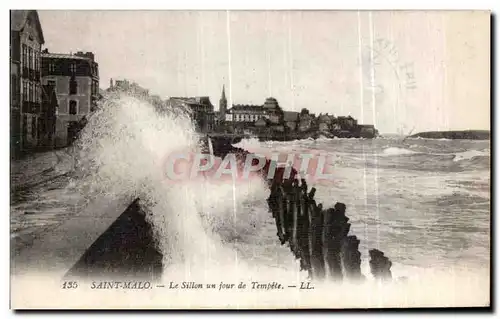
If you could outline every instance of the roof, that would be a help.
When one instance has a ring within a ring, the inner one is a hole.
[[[353,119],[351,120],[355,119],[353,117],[349,115],[350,116],[339,116],[336,118],[341,119],[351,119],[349,120]]]
[[[208,96],[201,96],[197,97],[170,97],[170,99],[175,100],[183,101],[184,102],[194,104],[202,104],[204,105],[211,104],[211,103]]]
[[[259,112],[263,112],[264,110],[262,105],[255,105],[237,104],[233,104],[233,106],[231,109],[231,110],[242,111],[248,111]]]
[[[45,44],[43,33],[38,14],[36,10],[10,10],[10,23],[11,31],[22,31],[22,30],[26,24],[27,20],[30,15],[34,19],[35,25],[40,37],[41,44]]]
[[[299,112],[291,111],[284,111],[284,121],[288,122],[289,121],[297,121],[299,117]]]
[[[42,52],[41,56],[44,57],[50,58],[67,59],[73,59],[84,60],[93,61],[88,57],[86,57],[69,54],[59,53],[44,53]]]
[[[182,100],[183,99],[177,98],[171,98],[167,101],[172,107],[183,106],[184,106],[184,104]]]
[[[267,98],[264,104],[264,107],[267,108],[275,108],[279,107],[279,105],[276,99],[272,97],[268,97],[270,98]]]

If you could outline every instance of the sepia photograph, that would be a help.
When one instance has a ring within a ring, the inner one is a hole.
[[[19,309],[358,309],[491,308],[491,66],[492,12],[474,10],[44,10],[10,10],[10,308]]]

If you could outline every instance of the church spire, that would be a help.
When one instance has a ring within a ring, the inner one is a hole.
[[[222,93],[221,100],[226,100],[225,91],[225,86],[223,83]]]
[[[227,101],[225,93],[225,85],[223,85],[221,98],[219,102],[219,113],[220,119],[221,121],[225,121],[225,115],[227,111]]]

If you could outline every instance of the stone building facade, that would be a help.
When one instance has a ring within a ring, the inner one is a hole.
[[[41,113],[42,93],[40,63],[40,55],[42,46],[45,42],[43,32],[37,11],[33,10],[10,10],[10,89],[11,153],[14,155],[26,150],[38,147],[39,142],[39,138],[42,134]]]
[[[224,117],[226,122],[230,122],[236,125],[254,125],[259,119],[263,118],[274,124],[278,124],[283,122],[284,118],[284,113],[280,106],[275,98],[270,97],[265,100],[264,104],[260,105],[240,104],[233,104],[231,108],[227,110]]]
[[[168,107],[182,107],[191,112],[191,117],[195,126],[196,131],[205,133],[213,131],[215,128],[215,116],[214,107],[210,100],[208,96],[203,96],[199,97],[171,97],[167,102]]]
[[[54,146],[61,147],[71,144],[76,138],[79,130],[89,114],[95,110],[100,95],[99,90],[99,76],[98,65],[92,52],[78,52],[74,54],[69,54],[51,53],[46,50],[42,54],[42,79],[43,85],[54,87],[54,90],[57,97],[58,105],[56,113],[56,118]]]

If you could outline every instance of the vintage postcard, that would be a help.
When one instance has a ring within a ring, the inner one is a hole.
[[[490,307],[490,203],[490,55],[491,13],[487,11],[223,11],[127,11],[11,10],[10,15],[10,213],[11,309],[321,309],[447,307]]]

